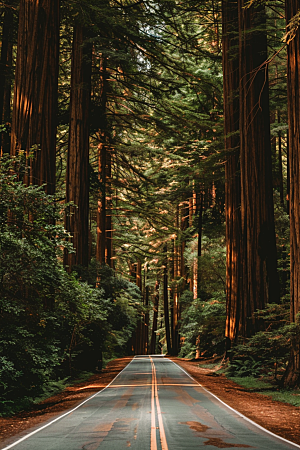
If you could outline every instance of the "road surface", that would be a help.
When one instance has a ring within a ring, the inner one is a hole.
[[[167,358],[155,355],[135,357],[108,387],[91,397],[74,409],[41,426],[20,439],[1,449],[32,450],[118,450],[128,448],[138,450],[189,450],[202,448],[208,450],[242,448],[265,450],[279,450],[300,448],[299,446],[269,433],[226,405],[202,387],[177,365]]]

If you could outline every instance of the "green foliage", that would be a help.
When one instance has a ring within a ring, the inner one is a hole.
[[[255,377],[261,376],[273,378],[279,382],[281,377],[284,373],[289,358],[291,341],[295,339],[299,339],[300,333],[299,323],[288,323],[288,310],[283,306],[274,304],[269,306],[266,310],[258,312],[259,317],[263,318],[267,327],[266,331],[262,331],[257,333],[243,343],[235,345],[231,351],[230,362],[226,372],[229,376],[240,377],[254,376]]]
[[[181,323],[181,334],[184,339],[184,343],[181,349],[180,354],[181,357],[194,357],[196,350],[196,341],[199,335],[200,337],[200,347],[201,353],[210,356],[216,353],[221,354],[224,350],[224,336],[226,309],[224,301],[220,301],[215,299],[211,299],[204,302],[199,299],[196,299],[183,311]],[[186,296],[183,296],[183,301],[186,301]]]
[[[245,357],[246,358],[240,359],[235,358],[233,359],[235,360],[231,361],[230,366],[227,372],[228,376],[232,376],[233,374],[237,377],[259,376],[261,372],[262,368],[263,361],[262,360],[256,361],[254,357],[250,354]]]
[[[225,301],[225,258],[224,237],[217,235],[211,238],[203,235],[202,242],[202,256],[199,258],[198,265],[200,272],[200,289],[201,299],[193,300],[193,294],[185,290],[179,299],[183,309],[181,321],[181,328],[180,333],[184,340],[180,355],[184,357],[194,357],[197,345],[201,353],[206,355],[221,354],[224,350],[224,339],[226,312]],[[185,254],[185,259],[190,270],[192,273],[194,261],[197,260],[197,239],[192,239],[186,247]]]
[[[64,270],[61,261],[62,250],[65,243],[66,232],[61,225],[54,223],[62,218],[58,211],[61,207],[54,198],[45,194],[42,187],[24,185],[18,178],[15,170],[21,168],[21,161],[16,159],[12,161],[2,158],[0,169],[0,330],[0,401],[2,414],[7,414],[29,406],[35,399],[50,391],[51,383],[59,382],[67,376],[73,376],[83,370],[92,371],[101,368],[102,352],[110,357],[126,353],[128,341],[136,324],[137,315],[141,313],[140,301],[140,293],[135,285],[118,277],[108,267],[98,271],[102,282],[96,286],[94,265],[87,275],[88,283],[77,272],[70,275]]]

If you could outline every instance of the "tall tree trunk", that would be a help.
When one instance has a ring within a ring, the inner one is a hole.
[[[149,314],[148,310],[149,302],[149,286],[146,286],[145,289],[145,305],[146,309],[145,318],[145,323],[144,332],[145,336],[144,340],[145,344],[145,354],[148,354],[149,352]]]
[[[73,243],[76,253],[65,253],[64,263],[71,269],[73,265],[77,265],[88,266],[89,207],[89,175],[88,171],[89,163],[89,117],[91,82],[91,64],[92,48],[90,43],[84,42],[88,36],[87,31],[82,25],[74,25],[72,56],[71,82],[70,119],[68,158],[67,165],[66,188],[66,201],[75,203],[75,207],[70,206],[65,219],[65,227],[71,234]]]
[[[106,262],[109,267],[113,268],[113,236],[112,205],[112,191],[111,187],[112,173],[112,150],[110,147],[107,157],[107,185],[106,192],[107,190],[106,197]]]
[[[290,161],[290,148],[289,141],[290,141],[289,137],[289,133],[288,131],[287,138],[287,195],[286,200],[287,198],[286,211],[289,216],[290,214]]]
[[[106,264],[113,268],[112,229],[112,198],[111,185],[112,167],[111,148],[109,144],[107,118],[106,114],[107,106],[107,96],[108,84],[107,79],[108,75],[107,70],[107,58],[102,54],[100,68],[100,114],[99,118],[100,126],[98,136],[100,142],[98,148],[98,178],[101,185],[99,192],[97,219],[97,241],[96,256],[100,264]]]
[[[289,199],[290,221],[290,274],[291,278],[290,283],[291,300],[290,307],[290,316],[291,322],[296,322],[300,307],[300,230],[299,226],[300,216],[300,150],[299,146],[300,138],[300,65],[300,31],[298,27],[294,39],[288,44],[287,49],[288,56],[287,67],[288,103],[289,138],[288,142],[289,178]],[[284,378],[285,385],[290,386],[300,386],[300,343],[298,338],[293,338],[289,363]],[[286,0],[286,13],[287,23],[300,10],[300,0]]]
[[[141,315],[139,320],[138,320],[136,336],[137,336],[136,345],[136,354],[142,354],[144,353],[143,346],[144,335],[143,331],[144,327],[144,323],[142,315]],[[142,282],[141,263],[139,259],[138,261],[135,265],[136,269],[136,283],[142,294]]]
[[[156,281],[155,290],[154,302],[153,311],[153,321],[152,328],[150,345],[149,350],[149,354],[155,354],[156,350],[156,338],[157,324],[158,318],[159,298],[159,283],[160,282]]]
[[[98,146],[98,177],[101,184],[101,188],[99,193],[97,215],[97,238],[96,257],[100,264],[105,264],[106,260],[106,170],[107,148],[106,144],[104,142],[100,142]]]
[[[226,153],[225,172],[225,207],[226,229],[226,322],[225,335],[227,340],[228,348],[238,335],[241,307],[240,285],[241,279],[241,212],[240,208],[241,198],[241,186],[239,162],[239,99],[238,95],[239,85],[239,74],[238,41],[237,31],[238,27],[238,8],[237,1],[229,0],[223,0],[222,5],[223,49],[223,82],[224,94],[225,144]]]
[[[174,238],[173,243],[173,252],[172,277],[175,282],[173,285],[172,294],[171,316],[172,350],[172,354],[177,353],[177,348],[176,344],[178,341],[178,307],[179,299],[178,286],[176,282],[178,279],[178,247]],[[177,224],[179,222],[176,220]]]
[[[284,189],[283,176],[282,157],[282,138],[281,131],[279,131],[278,138],[278,167],[279,179],[280,199],[281,206],[284,207]],[[280,123],[280,116],[278,113],[278,123]]]
[[[163,291],[164,307],[165,329],[166,333],[167,351],[169,355],[170,355],[172,351],[171,346],[170,329],[169,310],[169,306],[168,285],[168,267],[167,250],[167,246],[164,247],[165,259],[165,263],[163,281]]]
[[[11,98],[12,61],[13,41],[14,17],[13,8],[6,6],[4,12],[2,34],[1,58],[0,65],[0,122],[8,127],[11,120],[11,110],[10,106]],[[9,139],[8,128],[7,131],[0,135],[1,155],[5,153],[9,153],[10,144]]]
[[[268,78],[267,67],[264,63],[267,58],[267,44],[265,26],[265,13],[263,5],[245,8],[245,0],[238,0],[239,10],[239,15],[240,103],[240,138],[241,172],[241,211],[243,242],[242,262],[243,272],[242,298],[244,302],[241,318],[241,330],[243,336],[249,336],[262,329],[263,323],[253,315],[259,309],[264,309],[267,302],[279,302],[279,285],[278,281],[272,184],[272,175]]]
[[[11,154],[16,155],[22,149],[29,153],[31,148],[35,146],[34,153],[35,158],[30,160],[31,169],[29,178],[25,181],[38,185],[46,184],[46,192],[52,195],[55,191],[55,185],[56,165],[55,161],[56,149],[57,93],[58,89],[59,45],[59,0],[21,0],[19,14],[18,41],[13,110],[11,140]]]
[[[200,266],[202,250],[202,229],[203,223],[202,225],[203,217],[203,193],[201,189],[197,196],[197,205],[198,221],[197,226],[198,230],[197,255],[197,298],[201,298],[201,270]]]
[[[178,318],[179,296],[178,285],[177,281],[181,278],[181,262],[180,258],[181,254],[181,251],[179,251],[179,246],[175,238],[173,241],[173,263],[172,267],[173,271],[173,280],[175,281],[174,286],[172,293],[173,300],[171,309],[172,317],[171,324],[172,322],[172,332],[171,330],[172,338],[172,354],[176,353],[177,344],[178,340]],[[175,226],[179,233],[180,214],[180,210],[179,205],[176,206],[175,221]]]

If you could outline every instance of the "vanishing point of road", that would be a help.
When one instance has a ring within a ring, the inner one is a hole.
[[[157,355],[151,356],[137,356],[127,366],[107,387],[95,394],[75,408],[55,418],[7,446],[3,450],[13,449],[20,450],[117,450],[129,448],[137,450],[189,450],[202,448],[208,450],[242,448],[265,450],[279,450],[300,448],[300,446],[278,437],[259,426],[225,404],[205,389],[170,359]]]

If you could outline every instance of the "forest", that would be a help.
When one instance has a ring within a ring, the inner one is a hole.
[[[0,394],[1,416],[26,408],[39,398],[61,387],[66,380],[100,370],[109,360],[124,355],[163,353],[187,358],[222,357],[228,374],[269,376],[282,388],[300,388],[300,77],[300,0],[136,0],[8,0],[0,3],[1,60],[0,65]]]

